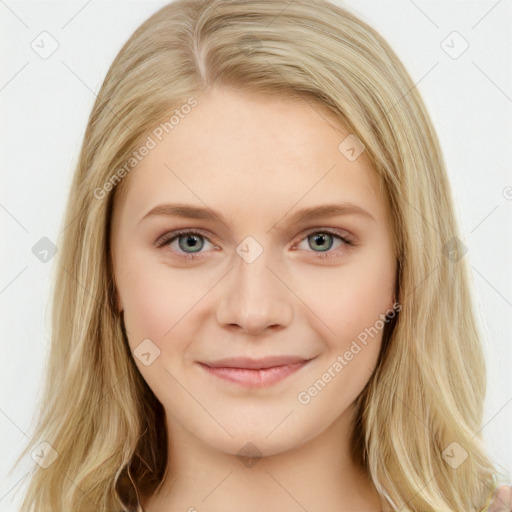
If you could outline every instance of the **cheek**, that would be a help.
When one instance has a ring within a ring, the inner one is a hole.
[[[128,271],[124,273],[118,285],[123,304],[125,325],[132,348],[143,339],[150,338],[161,350],[164,337],[183,314],[181,311],[180,290],[174,283],[167,280],[158,272],[158,268],[153,268],[146,263],[137,264],[136,260],[126,266]]]
[[[384,267],[382,262],[376,263],[373,258],[366,260],[362,259],[337,270],[323,275],[317,274],[313,280],[303,275],[305,286],[303,293],[307,298],[307,306],[319,317],[326,340],[331,340],[338,350],[348,344],[360,334],[376,325],[382,327],[381,315],[385,315],[388,309],[393,303],[394,277],[393,265]]]
[[[156,265],[152,268],[147,264],[135,265],[120,285],[124,309],[124,321],[129,344],[136,365],[145,381],[162,403],[176,407],[187,400],[172,377],[190,342],[193,338],[190,321],[194,312],[189,297],[184,297],[183,288],[170,277],[169,268],[165,273]]]
[[[335,278],[315,281],[316,284],[325,284],[322,288],[315,287],[315,292],[308,294],[312,301],[307,304],[317,313],[321,320],[315,323],[325,342],[326,351],[312,372],[313,377],[297,396],[297,400],[310,414],[314,411],[320,417],[334,419],[354,401],[364,388],[376,366],[382,342],[383,330],[386,324],[383,318],[393,301],[394,274],[392,264],[386,269],[372,261],[364,264],[361,259],[361,264],[340,268]]]
[[[195,331],[202,320],[201,316],[205,302],[204,297],[211,285],[203,285],[198,277],[185,269],[172,269],[160,262],[149,262],[147,256],[138,255],[134,252],[129,260],[125,262],[124,272],[120,272],[121,277],[118,285],[124,309],[124,320],[130,346],[133,351],[142,340],[149,338],[159,349],[164,359],[183,353],[194,338]]]

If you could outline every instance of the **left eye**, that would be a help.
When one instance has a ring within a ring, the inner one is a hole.
[[[310,248],[312,245],[319,245],[320,252],[325,252],[332,248],[333,244],[333,239],[336,238],[341,241],[341,245],[351,245],[350,241],[345,238],[333,233],[329,231],[318,231],[313,233],[306,236],[303,240],[308,242]]]
[[[197,257],[194,255],[199,254],[204,246],[204,240],[216,247],[205,235],[198,231],[185,230],[183,231],[174,231],[166,233],[159,238],[154,244],[159,248],[165,246],[169,246],[181,256],[189,259]],[[328,252],[333,246],[335,238],[341,242],[338,246],[352,246],[353,244],[349,239],[329,230],[318,230],[309,233],[299,241],[308,243],[309,248],[315,249],[315,245],[319,251],[313,249],[313,252],[319,252],[318,257],[330,257],[335,255]],[[178,248],[171,246],[176,240],[178,243]],[[189,248],[193,251],[188,252]],[[179,254],[180,250],[184,253]]]

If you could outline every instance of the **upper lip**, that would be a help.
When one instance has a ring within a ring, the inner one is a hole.
[[[225,367],[236,368],[257,369],[261,369],[299,363],[304,362],[310,359],[298,356],[268,356],[260,359],[254,359],[243,357],[226,358],[211,362],[202,362],[206,365],[213,368]]]

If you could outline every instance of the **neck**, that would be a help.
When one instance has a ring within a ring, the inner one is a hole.
[[[370,480],[351,458],[348,416],[343,416],[321,433],[294,449],[274,455],[252,458],[225,452],[204,444],[176,423],[170,427],[168,467],[158,493],[142,500],[143,512],[162,512],[170,510],[180,510],[192,512],[233,512],[241,510],[248,512],[259,512],[263,509],[287,512],[303,510],[317,510],[320,504],[323,509],[341,512],[381,512],[386,507]]]

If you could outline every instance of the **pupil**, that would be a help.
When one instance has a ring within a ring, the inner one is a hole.
[[[331,236],[327,234],[319,234],[315,235],[314,236],[315,243],[318,243],[319,238],[320,240],[320,245],[324,244],[326,239],[327,238]],[[332,242],[330,245],[329,243],[329,247],[323,249],[324,251],[330,249],[331,245],[332,247]]]
[[[181,249],[186,250],[186,249],[195,248],[198,244],[198,236],[188,235],[185,238],[185,247],[182,246],[181,241],[183,239],[180,239],[180,245]]]

